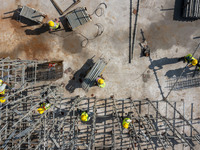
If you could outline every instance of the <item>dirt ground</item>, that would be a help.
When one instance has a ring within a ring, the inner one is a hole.
[[[36,0],[32,1],[20,0],[0,0],[0,21],[1,25],[0,32],[0,49],[1,57],[9,57],[14,59],[18,58],[22,59],[55,60],[64,60],[64,77],[56,82],[62,82],[66,85],[73,79],[73,75],[84,65],[87,60],[95,56],[95,60],[102,55],[109,62],[103,74],[106,80],[106,86],[103,90],[93,86],[88,93],[87,93],[80,88],[80,83],[74,83],[75,89],[73,94],[66,90],[66,96],[72,96],[76,95],[85,96],[89,96],[94,95],[101,98],[109,97],[113,95],[117,98],[123,98],[132,97],[132,99],[143,99],[148,98],[152,100],[160,100],[167,95],[170,89],[167,86],[169,78],[174,77],[178,77],[185,65],[181,62],[174,61],[172,60],[186,55],[189,53],[193,53],[199,42],[199,38],[200,33],[199,26],[200,21],[198,20],[191,22],[175,20],[173,15],[176,15],[175,9],[175,0],[168,1],[164,0],[141,0],[139,9],[136,39],[132,63],[128,63],[129,55],[130,1],[102,0],[93,1],[89,0],[82,1],[75,7],[87,7],[88,12],[92,17],[92,21],[80,27],[73,32],[66,32],[62,30],[56,32],[50,33],[45,25],[28,26],[13,19],[12,20],[13,13],[6,13],[16,9],[18,5],[26,5],[47,14],[46,22],[51,19],[57,18],[61,17],[55,8],[49,0]],[[190,108],[190,104],[194,102],[194,118],[200,117],[199,104],[199,87],[189,88],[176,91],[172,91],[168,98],[169,101],[180,101],[182,98],[186,103],[186,110]],[[143,29],[147,41],[151,50],[150,58],[146,57],[140,57],[141,49],[139,45],[142,39],[139,29]],[[99,31],[96,24],[101,24],[102,35],[94,38],[98,31]],[[198,58],[200,55],[200,50],[197,50],[194,57]],[[133,13],[132,25],[133,30],[135,16]],[[97,11],[93,13],[100,3],[103,3]],[[133,9],[136,9],[136,1],[133,1]],[[71,71],[66,71],[69,67]],[[194,70],[194,67],[188,70]],[[189,114],[185,113],[188,118]],[[60,28],[63,29],[63,24]]]

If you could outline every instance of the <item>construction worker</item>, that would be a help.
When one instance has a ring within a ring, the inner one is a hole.
[[[51,105],[48,100],[47,101],[42,103],[42,105],[41,103],[39,109],[38,107],[38,111],[41,115],[42,114],[51,107]]]
[[[122,126],[126,129],[128,129],[129,125],[131,121],[131,119],[129,118],[125,118],[124,120],[123,118]]]
[[[51,20],[48,22],[50,30],[51,31],[56,30],[60,28],[60,23],[59,25],[58,19],[55,19],[55,21]]]
[[[86,111],[83,111],[81,114],[81,121],[86,122],[90,120],[90,117]]]
[[[100,88],[104,88],[105,86],[106,85],[104,80],[102,76],[101,77],[97,77],[96,80],[97,84]]]
[[[184,62],[185,63],[186,62],[191,64],[187,67],[197,66],[196,65],[198,64],[198,60],[193,57],[192,54],[189,54],[183,57],[179,58],[179,61],[183,60]]]
[[[2,80],[1,78],[0,81],[0,102],[3,103],[6,101],[5,96],[5,94],[7,83]]]
[[[92,114],[87,112],[87,110],[85,110],[77,109],[77,112],[80,116],[81,121],[86,122],[90,120]]]

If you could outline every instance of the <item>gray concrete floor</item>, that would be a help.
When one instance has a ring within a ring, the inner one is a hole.
[[[24,24],[20,23],[15,20],[8,18],[4,19],[2,18],[12,16],[12,14],[3,14],[17,8],[17,4],[29,6],[47,14],[46,21],[60,17],[57,11],[49,0],[36,0],[32,1],[20,0],[0,0],[0,21],[1,25],[0,32],[0,49],[1,57],[6,57],[26,59],[33,59],[64,60],[64,69],[72,68],[72,72],[65,74],[63,78],[56,82],[62,82],[67,85],[73,74],[83,66],[86,61],[95,55],[95,59],[101,56],[105,57],[109,62],[103,74],[106,80],[106,86],[103,90],[96,87],[91,88],[89,92],[85,93],[81,88],[77,88],[73,93],[69,93],[66,89],[66,95],[71,95],[89,96],[92,94],[100,98],[109,97],[113,95],[117,98],[126,98],[131,96],[134,99],[141,99],[148,98],[154,100],[160,100],[168,94],[167,81],[169,76],[177,75],[176,69],[180,70],[186,65],[181,62],[177,63],[166,64],[166,62],[170,62],[171,58],[176,58],[192,53],[198,44],[199,39],[194,37],[200,37],[199,25],[200,21],[186,22],[173,20],[175,0],[168,1],[164,0],[141,0],[139,13],[135,47],[133,56],[133,60],[131,64],[128,63],[129,53],[129,30],[130,8],[130,1],[104,0],[94,0],[96,1],[86,0],[81,2],[75,7],[86,6],[90,15],[102,1],[108,5],[103,14],[100,18],[94,14],[92,17],[93,21],[82,26],[73,32],[58,31],[51,34],[47,32],[36,35],[26,35],[27,31],[33,31],[41,26],[32,26],[24,27]],[[190,103],[194,103],[194,118],[200,117],[199,104],[199,87],[176,91],[172,91],[168,99],[170,101],[179,101],[184,98],[186,105],[186,109],[190,109]],[[139,44],[141,41],[140,29],[143,29],[146,38],[151,50],[151,60],[147,57],[140,57],[141,50]],[[93,39],[97,32],[96,23],[102,24],[104,28],[103,34],[97,38]],[[91,39],[86,47],[82,47],[81,44],[84,39],[84,36]],[[195,53],[194,57],[198,58],[200,55],[200,49]],[[133,0],[133,8],[136,8],[136,0]],[[163,66],[163,68],[155,71],[153,69],[158,69],[158,66]],[[135,17],[133,13],[133,22]],[[189,114],[185,114],[189,118]],[[99,10],[97,14],[101,13]]]

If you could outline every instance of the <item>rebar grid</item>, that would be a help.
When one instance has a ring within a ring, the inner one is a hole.
[[[177,91],[179,90],[198,87],[200,86],[200,74],[199,72],[197,73],[196,74],[193,78],[193,73],[191,74],[189,74],[183,77],[181,77],[174,87],[173,91],[174,90]],[[165,87],[171,89],[176,81],[178,77],[171,77],[173,78],[169,78],[167,81],[167,87]]]
[[[94,121],[93,119],[90,123],[81,123],[80,118],[77,118],[76,129],[73,125],[68,127],[67,131],[72,132],[74,129],[73,136],[71,133],[71,140],[69,137],[68,147],[65,147],[65,149],[91,149],[91,138],[92,136],[94,141],[92,149],[104,149],[108,148],[117,149],[126,149],[130,148],[137,149],[153,149],[162,148],[166,149],[171,147],[173,149],[177,148],[179,145],[183,144],[184,147],[189,147],[192,149],[199,144],[196,138],[199,134],[195,129],[192,124],[188,124],[188,121],[184,117],[179,114],[181,110],[174,107],[166,109],[155,108],[159,105],[164,106],[168,105],[171,107],[171,103],[164,101],[135,100],[127,99],[122,100],[108,99],[83,98],[82,98],[80,104],[79,102],[79,107],[84,108],[89,108],[90,111],[92,111],[96,108],[97,111],[94,115],[96,126],[93,125]],[[122,127],[122,119],[128,115],[134,122],[128,130]],[[194,131],[191,135],[182,129],[187,127]],[[194,125],[199,123],[196,119],[196,123],[193,122]],[[71,120],[67,120],[69,125]],[[94,136],[93,134],[95,130],[96,131]],[[178,103],[177,101],[172,103]],[[75,104],[71,104],[72,107]],[[171,113],[173,109],[174,113]],[[191,122],[194,119],[190,119]],[[95,106],[94,99],[96,103]]]
[[[7,99],[6,103],[1,104],[0,109],[0,148],[4,149],[35,150],[45,149],[49,150],[60,149],[72,149],[70,150],[81,149],[99,150],[106,149],[148,149],[148,150],[161,148],[166,149],[176,149],[182,147],[182,149],[186,148],[194,149],[200,145],[199,135],[199,118],[193,118],[193,103],[191,106],[191,112],[185,109],[185,101],[178,102],[160,101],[153,101],[146,99],[145,100],[119,99],[110,98],[106,99],[99,99],[95,97],[63,97],[65,88],[61,85],[57,85],[50,82],[45,84],[37,81],[37,75],[31,76],[31,80],[25,76],[27,65],[34,66],[36,71],[39,61],[22,61],[20,60],[12,61],[8,59],[2,59],[0,62],[1,75],[3,79],[6,75],[8,78],[7,82],[12,84],[14,89],[8,91]],[[36,111],[40,103],[45,101],[47,98],[53,106],[43,114],[40,114]],[[81,122],[77,109],[87,110],[92,116],[89,122]],[[127,130],[122,127],[122,120],[127,117],[131,118],[132,122]],[[185,115],[191,113],[191,118],[186,118]],[[3,69],[8,68],[8,73]]]
[[[107,99],[85,98],[87,97],[62,98],[62,94],[57,94],[62,87],[56,87],[48,86],[42,89],[49,92],[42,98],[49,97],[50,102],[54,102],[52,108],[41,115],[32,111],[41,99],[41,97],[37,97],[29,98],[25,104],[29,103],[29,99],[33,101],[32,107],[27,107],[27,111],[21,111],[20,107],[16,110],[10,110],[8,114],[13,113],[15,122],[10,121],[7,117],[8,125],[4,124],[1,124],[1,140],[4,142],[1,146],[8,149],[67,149],[103,149],[107,148],[118,149],[125,149],[129,148],[138,149],[156,149],[161,147],[165,149],[170,147],[174,149],[181,144],[192,149],[199,144],[196,137],[199,135],[198,130],[195,129],[193,125],[199,124],[198,120],[192,118],[189,120],[190,124],[188,122],[182,115],[180,118],[180,111],[172,105],[172,108],[165,111],[170,111],[170,113],[164,111],[166,110],[158,107],[168,104],[164,101],[135,100],[129,99],[118,100],[114,99]],[[83,123],[81,122],[76,110],[78,108],[83,108],[88,109],[89,112],[93,112],[93,116],[90,123]],[[125,117],[130,117],[133,121],[128,129],[124,129],[122,126],[122,119]],[[192,129],[192,135],[187,132],[183,132],[183,129],[188,127]],[[4,133],[7,127],[7,137]],[[174,110],[171,116],[171,109]],[[57,90],[53,92],[55,88]],[[166,116],[168,113],[168,119]],[[9,124],[12,122],[12,126]]]

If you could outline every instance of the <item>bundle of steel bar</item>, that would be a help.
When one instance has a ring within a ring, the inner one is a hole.
[[[183,12],[182,16],[185,18],[194,19],[199,19],[200,17],[200,0],[184,0],[183,3]]]
[[[65,87],[48,81],[45,85],[41,82],[35,82],[38,80],[27,80],[28,78],[21,79],[24,74],[27,65],[38,66],[39,61],[26,61],[16,60],[12,61],[8,58],[0,60],[1,77],[9,76],[7,82],[15,84],[15,89],[10,91],[7,97],[7,101],[1,104],[0,111],[0,149],[19,149],[23,150],[28,149],[32,150],[43,149],[87,149],[91,150],[112,149],[177,149],[187,147],[193,150],[198,148],[200,144],[199,118],[193,118],[193,104],[191,104],[191,110],[185,108],[185,104],[184,100],[175,102],[162,100],[158,101],[150,100],[134,100],[130,98],[124,99],[117,99],[111,98],[103,99],[99,99],[95,97],[64,97],[64,93]],[[102,65],[101,60],[96,63],[89,77],[93,80],[101,73],[106,64]],[[51,105],[50,109],[46,110],[42,115],[37,110],[41,103],[48,100]],[[85,110],[91,115],[91,119],[87,122],[82,122],[78,109]],[[130,126],[126,129],[122,124],[124,118],[131,118]],[[192,114],[190,117],[185,114]],[[15,79],[20,77],[20,80]]]
[[[91,69],[84,79],[82,83],[82,88],[86,91],[88,91],[90,87],[94,86],[94,84],[96,80],[97,77],[100,76],[104,69],[107,64],[107,62],[102,58],[101,58],[98,60],[97,61]]]

